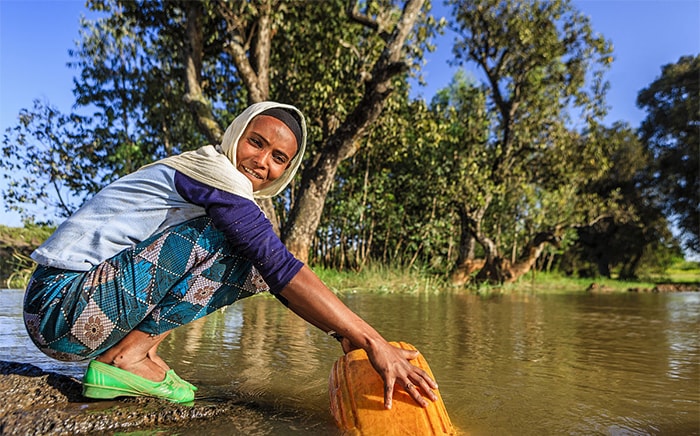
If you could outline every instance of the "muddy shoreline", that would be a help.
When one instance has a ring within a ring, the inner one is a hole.
[[[47,372],[33,365],[0,360],[0,389],[5,401],[0,402],[0,435],[62,435],[127,433],[142,430],[157,430],[173,433],[195,428],[197,422],[222,419],[222,426],[229,426],[234,433],[245,434],[245,423],[251,419],[259,419],[259,406],[238,398],[198,398],[191,405],[181,405],[154,398],[135,398],[125,397],[110,401],[93,400],[83,397],[80,380],[53,372]]]

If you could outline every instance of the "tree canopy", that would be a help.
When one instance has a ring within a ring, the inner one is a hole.
[[[675,221],[684,234],[683,241],[688,248],[700,254],[700,59],[700,55],[681,57],[676,63],[663,66],[661,76],[647,87],[638,93],[637,105],[648,112],[640,128],[642,140],[653,158],[650,172],[655,180],[653,185],[657,199],[668,213],[675,217]]]
[[[361,269],[370,261],[424,267],[462,283],[468,280],[511,281],[534,267],[558,267],[572,273],[634,275],[651,247],[673,247],[663,212],[674,214],[688,235],[697,228],[698,58],[682,58],[677,65],[665,66],[662,77],[640,93],[639,104],[650,112],[639,132],[621,123],[605,128],[605,73],[612,60],[612,47],[568,1],[449,0],[453,12],[447,23],[458,35],[453,48],[456,64],[475,68],[482,80],[461,70],[428,102],[410,97],[411,78],[420,76],[424,53],[432,48],[431,39],[445,24],[430,16],[430,0],[373,0],[368,2],[257,0],[248,2],[92,0],[89,8],[102,13],[99,19],[82,22],[80,43],[71,53],[78,75],[75,80],[76,113],[62,114],[44,102],[20,113],[20,123],[4,132],[0,162],[9,180],[5,205],[32,218],[31,204],[44,204],[59,220],[70,215],[81,203],[111,181],[157,159],[219,141],[224,128],[247,104],[268,99],[294,104],[307,115],[311,142],[298,178],[281,197],[261,205],[278,229],[285,244],[301,259],[338,268]],[[697,249],[697,231],[687,242]]]

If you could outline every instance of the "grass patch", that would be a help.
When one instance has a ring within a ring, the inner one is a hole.
[[[312,268],[322,281],[332,290],[336,293],[368,292],[387,293],[400,292],[404,293],[437,292],[443,291],[450,286],[444,278],[422,272],[418,270],[407,270],[378,265],[365,268],[361,272],[347,271],[340,271],[318,267]]]
[[[0,287],[15,289],[20,289],[25,288],[34,269],[35,265],[34,261],[29,257],[32,251],[47,239],[55,229],[52,227],[27,224],[23,227],[11,227],[0,225]]]
[[[594,284],[600,288],[615,292],[626,292],[633,288],[638,289],[652,289],[655,285],[653,281],[644,280],[626,281],[602,277],[590,278],[579,278],[566,276],[559,273],[531,272],[522,277],[515,283],[506,285],[516,291],[538,291],[557,292],[586,291]]]
[[[457,287],[450,284],[444,277],[440,277],[419,271],[410,271],[406,272],[400,269],[387,267],[372,267],[359,272],[347,271],[343,272],[315,267],[314,270],[324,283],[336,293],[361,292],[377,292],[381,293],[402,292],[407,293],[430,292],[470,292],[482,294],[507,292],[512,293],[535,293],[539,292],[556,293],[585,292],[595,283],[599,288],[609,292],[627,292],[631,289],[652,289],[656,284],[651,281],[625,281],[603,278],[575,278],[556,273],[532,272],[525,275],[515,282],[499,286],[485,285]]]
[[[670,282],[673,283],[700,283],[700,262],[694,261],[681,260],[675,263],[668,268],[661,274],[652,277],[656,283]]]

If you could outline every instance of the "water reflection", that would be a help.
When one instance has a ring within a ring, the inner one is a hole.
[[[480,296],[457,292],[408,294],[347,294],[341,298],[383,333],[387,339],[413,343],[424,353],[438,381],[447,409],[454,424],[464,432],[479,435],[532,434],[698,434],[700,430],[700,391],[698,326],[700,322],[700,294],[524,294]],[[335,434],[328,408],[327,381],[331,366],[340,353],[339,344],[299,319],[271,297],[254,297],[176,331],[162,344],[162,355],[184,377],[200,386],[199,398],[239,398],[254,406],[250,414],[204,424],[197,422],[197,431],[214,435],[237,434],[234,428],[249,434]],[[21,292],[0,290],[0,342],[4,359],[32,363],[43,368],[81,375],[82,367],[43,358],[26,338],[21,322]]]

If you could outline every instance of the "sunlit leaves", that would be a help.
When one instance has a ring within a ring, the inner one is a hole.
[[[90,134],[90,120],[76,115],[67,116],[61,113],[54,107],[36,100],[32,110],[22,110],[19,116],[19,124],[4,131],[0,164],[3,169],[3,175],[9,187],[4,193],[5,208],[18,211],[25,220],[32,221],[35,216],[68,216],[81,204],[85,196],[99,187],[96,181],[105,176],[106,170],[101,164],[98,143]]]

